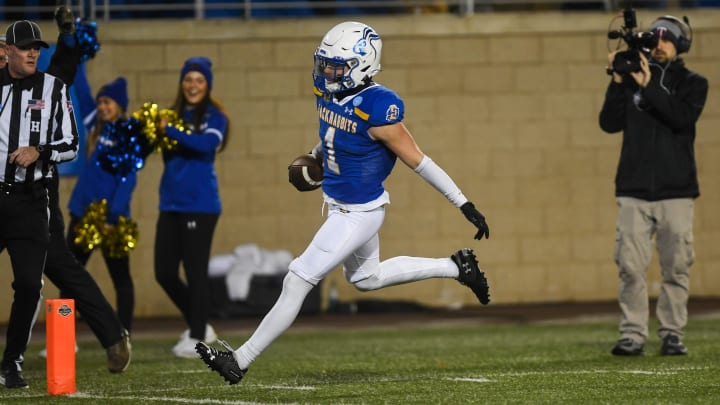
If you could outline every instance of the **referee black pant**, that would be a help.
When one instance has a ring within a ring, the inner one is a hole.
[[[66,243],[64,235],[64,220],[59,205],[58,178],[56,173],[48,187],[50,214],[50,240],[45,267],[45,274],[49,280],[59,288],[63,297],[75,299],[75,308],[82,316],[101,344],[103,348],[107,348],[120,341],[124,333],[124,329],[115,312],[90,274],[75,258]]]
[[[48,227],[48,202],[47,191],[42,183],[37,182],[29,186],[0,184],[0,251],[7,249],[12,264],[14,296],[6,333],[6,345],[1,364],[3,370],[12,367],[21,368],[31,331],[37,317],[41,302],[42,274],[49,240]]]

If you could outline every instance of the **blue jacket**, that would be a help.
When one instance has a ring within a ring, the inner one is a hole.
[[[191,128],[192,133],[188,135],[173,127],[167,127],[167,136],[178,141],[178,147],[172,151],[163,151],[163,158],[165,165],[161,180],[159,192],[159,211],[164,212],[175,212],[221,214],[221,203],[218,188],[218,182],[214,166],[216,151],[226,134],[228,121],[226,115],[210,104],[201,128]],[[192,116],[192,109],[187,109],[183,114],[182,118],[189,126]]]

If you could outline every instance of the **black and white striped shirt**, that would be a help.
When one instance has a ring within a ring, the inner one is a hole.
[[[40,72],[19,80],[11,78],[7,68],[0,70],[0,182],[16,183],[36,181],[51,177],[53,164],[72,160],[76,157],[78,146],[78,133],[71,102],[67,94],[67,88],[61,80],[51,75]],[[45,150],[40,153],[40,158],[26,169],[8,162],[9,154],[21,147],[43,145]]]

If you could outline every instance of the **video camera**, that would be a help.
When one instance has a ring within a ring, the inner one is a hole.
[[[647,54],[658,45],[658,37],[652,32],[637,32],[633,30],[637,27],[636,13],[628,3],[623,11],[624,24],[621,30],[614,30],[607,32],[608,39],[621,39],[627,44],[628,49],[622,52],[618,52],[615,56],[612,67],[615,72],[622,74],[627,74],[641,70],[639,52],[643,52]]]

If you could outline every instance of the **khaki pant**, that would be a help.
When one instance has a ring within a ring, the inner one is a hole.
[[[621,338],[630,338],[643,344],[647,339],[649,306],[646,277],[648,268],[652,255],[653,241],[657,246],[662,275],[662,285],[656,309],[656,315],[660,325],[658,334],[661,338],[670,333],[682,336],[687,322],[687,303],[689,295],[689,269],[694,261],[693,236],[693,218],[694,200],[689,198],[685,199],[671,199],[653,202],[627,197],[618,197],[616,200],[619,208],[615,252],[615,260],[619,270],[620,283],[619,292],[619,302],[622,313],[620,328]]]

